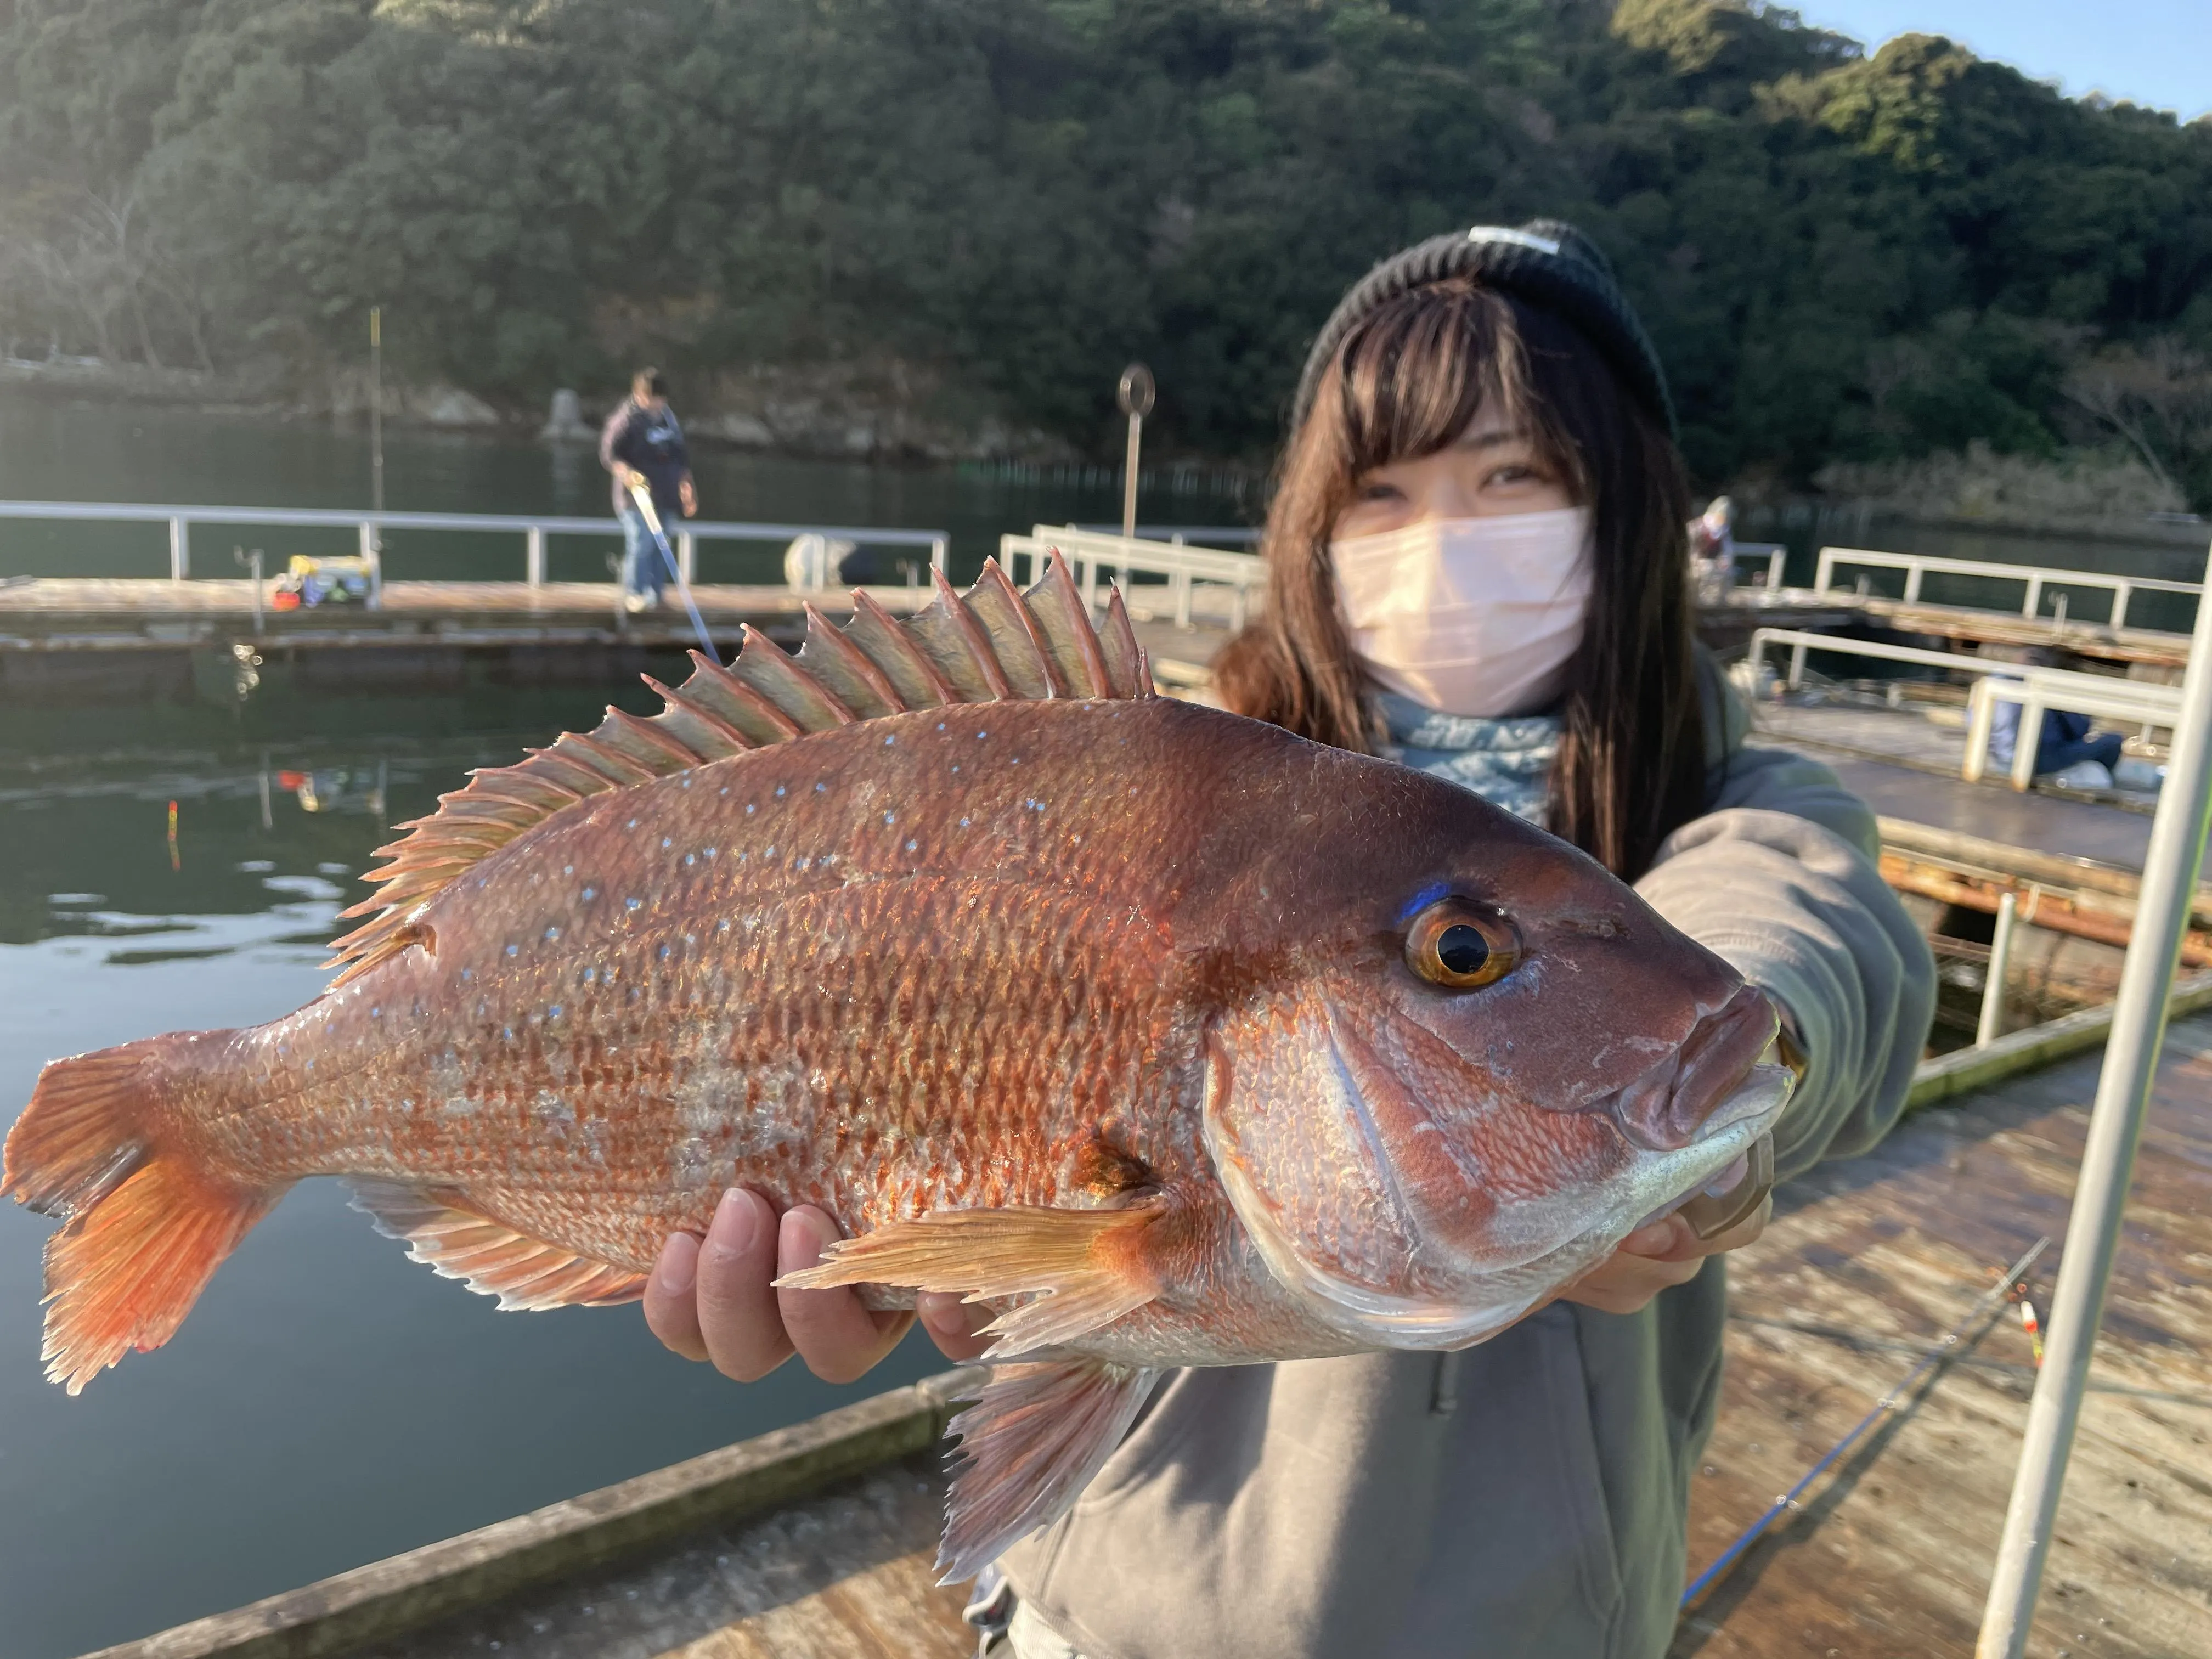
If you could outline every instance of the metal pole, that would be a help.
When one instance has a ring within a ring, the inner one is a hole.
[[[371,378],[370,412],[372,429],[372,510],[380,516],[385,505],[384,482],[385,465],[381,430],[381,362],[380,306],[370,309]],[[380,550],[380,530],[374,545]]]
[[[1121,535],[1126,539],[1133,538],[1135,532],[1137,501],[1139,460],[1143,416],[1133,411],[1128,416],[1125,470],[1125,478]]]
[[[2051,1312],[2045,1364],[2038,1377],[1977,1650],[1978,1659],[2021,1659],[2025,1650],[2118,1243],[2130,1179],[2164,1033],[2166,1005],[2200,870],[2212,802],[2212,605],[2199,605],[2167,779],[2157,809]]]
[[[1995,925],[1984,995],[1978,1018],[1976,1046],[1986,1046],[2001,1034],[2008,968],[2018,908],[2016,894],[2008,890],[2002,896]]]
[[[188,521],[180,517],[172,517],[169,521],[171,579],[177,581],[185,580],[189,574],[190,543]]]
[[[545,532],[542,526],[532,526],[526,532],[526,560],[527,585],[532,587],[543,586],[546,578],[546,552]]]

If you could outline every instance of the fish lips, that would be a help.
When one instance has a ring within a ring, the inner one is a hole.
[[[1671,1146],[1629,1134],[1615,1109],[1561,1114],[1502,1101],[1498,1109],[1522,1113],[1521,1137],[1537,1140],[1531,1162],[1552,1161],[1560,1190],[1548,1194],[1486,1183],[1448,1138],[1447,1113],[1433,1112],[1328,997],[1310,994],[1296,1006],[1212,1032],[1204,1127],[1207,1147],[1235,1208],[1271,1273],[1322,1322],[1371,1346],[1419,1349],[1464,1347],[1505,1328],[1605,1256],[1642,1221],[1679,1207],[1767,1136],[1787,1103],[1795,1079],[1789,1069],[1743,1058],[1735,1024],[1672,1057],[1668,1099],[1686,1091],[1696,1117]],[[1645,1106],[1657,1089],[1657,1066],[1617,1093]]]

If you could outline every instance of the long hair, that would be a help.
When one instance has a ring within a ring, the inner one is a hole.
[[[1593,509],[1594,581],[1583,637],[1567,669],[1563,737],[1550,787],[1547,825],[1627,880],[1643,873],[1665,836],[1703,811],[1705,778],[1686,573],[1688,497],[1680,458],[1663,430],[1631,399],[1596,349],[1565,321],[1465,276],[1420,287],[1380,306],[1346,336],[1285,453],[1261,545],[1269,574],[1267,611],[1225,645],[1215,661],[1215,685],[1227,708],[1338,747],[1374,753],[1382,736],[1370,689],[1352,656],[1337,600],[1328,546],[1332,528],[1364,477],[1379,466],[1438,452],[1462,434],[1486,399],[1530,439],[1577,503]]]

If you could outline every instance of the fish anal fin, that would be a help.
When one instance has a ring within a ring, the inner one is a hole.
[[[356,1177],[347,1182],[354,1194],[353,1206],[369,1215],[380,1232],[408,1244],[410,1258],[428,1266],[441,1276],[460,1279],[477,1293],[496,1297],[501,1310],[539,1310],[564,1306],[610,1306],[635,1300],[643,1294],[647,1274],[533,1238],[468,1208],[464,1196],[445,1189]]]
[[[938,1565],[945,1584],[970,1579],[1011,1544],[1064,1515],[1121,1442],[1159,1377],[1159,1371],[1087,1358],[1064,1361],[996,1364],[977,1398],[949,1426],[959,1438]]]
[[[997,1338],[988,1357],[997,1360],[1073,1340],[1144,1305],[1158,1295],[1161,1282],[1146,1249],[1148,1230],[1167,1212],[1158,1200],[1113,1210],[1031,1208],[939,1211],[833,1243],[818,1266],[779,1278],[778,1286],[812,1288],[873,1283],[963,1295],[969,1302],[1019,1300],[986,1328]]]
[[[937,596],[923,611],[901,623],[866,594],[855,595],[853,620],[842,630],[810,607],[806,640],[796,659],[749,625],[738,655],[726,665],[694,651],[695,671],[673,690],[651,681],[665,706],[649,719],[612,708],[592,732],[564,733],[514,765],[476,771],[465,787],[441,797],[437,812],[401,826],[409,833],[377,853],[389,861],[363,877],[383,890],[341,913],[349,919],[371,918],[334,944],[334,964],[356,979],[398,952],[418,908],[483,861],[526,840],[545,821],[588,799],[730,761],[758,749],[854,722],[960,702],[1074,697],[1143,699],[1154,692],[1117,592],[1108,602],[1103,630],[1094,623],[1065,562],[1055,551],[1041,581],[1023,595],[992,561],[964,596],[933,568]]]

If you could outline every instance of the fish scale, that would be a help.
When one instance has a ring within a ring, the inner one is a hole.
[[[125,1352],[163,1342],[238,1238],[298,1179],[337,1175],[414,1257],[520,1310],[634,1300],[671,1231],[703,1231],[727,1187],[826,1209],[848,1237],[785,1288],[855,1287],[877,1307],[951,1291],[993,1310],[992,1378],[962,1416],[943,1563],[957,1577],[1065,1510],[1115,1444],[1164,1367],[1462,1345],[1501,1329],[1741,1155],[1787,1100],[1786,1071],[1758,1063],[1775,1023],[1765,1000],[1582,854],[1441,781],[1155,694],[1116,594],[1097,629],[1063,563],[1023,596],[997,570],[898,623],[861,599],[843,632],[813,611],[796,659],[753,634],[728,665],[703,658],[650,720],[622,713],[471,781],[388,848],[319,1001],[254,1031],[172,1034],[51,1063],[8,1140],[2,1190],[64,1221],[47,1246],[49,1374],[74,1390]]]

